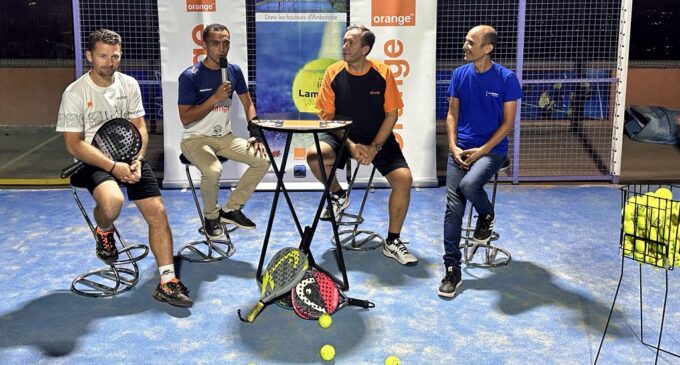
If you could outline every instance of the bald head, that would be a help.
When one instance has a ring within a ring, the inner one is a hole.
[[[495,29],[488,25],[479,25],[474,27],[470,30],[468,34],[478,34],[481,36],[482,42],[481,46],[491,45],[495,48],[498,39],[498,35]]]

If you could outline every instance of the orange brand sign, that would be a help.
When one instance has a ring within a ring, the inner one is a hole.
[[[403,56],[405,45],[401,40],[395,39],[390,39],[383,44],[383,49],[386,59],[384,60],[385,64],[389,66],[392,72],[396,85],[399,90],[400,96],[403,96],[402,87],[406,79],[410,73],[410,66],[408,61]],[[402,133],[397,131],[403,129],[403,125],[400,119],[398,119],[397,123],[394,128],[395,129],[394,134],[397,141],[403,150],[404,147],[404,142]],[[403,114],[403,108],[397,112],[400,118]]]
[[[306,148],[302,147],[295,147],[294,150],[294,160],[305,160],[306,158]]]
[[[186,0],[186,8],[187,12],[216,12],[216,0]]]
[[[372,0],[371,26],[415,26],[416,20],[415,12],[416,10],[416,0]]]
[[[193,64],[198,63],[199,59],[198,60],[199,56],[206,54],[206,51],[202,47],[203,42],[202,39],[202,35],[204,28],[204,24],[198,24],[192,29],[191,36],[192,40],[195,45],[199,46],[199,48],[193,48],[193,57],[192,62]]]

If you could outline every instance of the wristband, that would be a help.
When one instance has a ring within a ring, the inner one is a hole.
[[[108,173],[112,173],[116,166],[117,162],[115,160],[114,163],[112,167],[108,172]]]

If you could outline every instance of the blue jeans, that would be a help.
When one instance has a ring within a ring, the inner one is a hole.
[[[444,222],[444,245],[445,253],[443,257],[445,265],[460,267],[462,255],[459,247],[461,239],[462,227],[462,221],[465,214],[465,203],[469,200],[479,215],[493,213],[493,207],[485,190],[484,186],[502,166],[506,160],[506,156],[489,153],[473,163],[469,170],[464,170],[455,162],[451,153],[449,152],[447,168],[447,198]]]

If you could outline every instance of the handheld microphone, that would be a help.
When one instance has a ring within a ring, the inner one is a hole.
[[[228,62],[226,57],[221,57],[219,60],[221,70],[222,82],[227,82],[228,80],[227,72]]]

